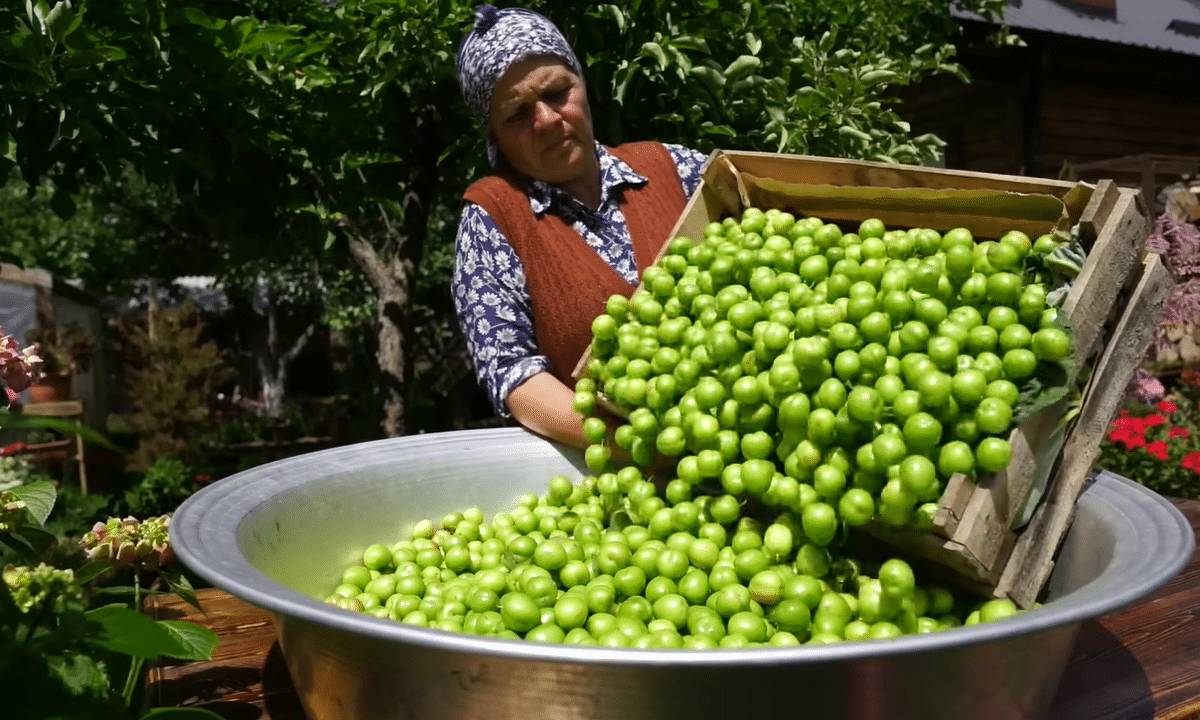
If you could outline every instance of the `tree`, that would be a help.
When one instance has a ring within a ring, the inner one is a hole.
[[[439,258],[438,272],[447,274],[460,192],[483,171],[482,139],[460,102],[454,76],[454,49],[471,22],[474,4],[459,0],[298,0],[291,2],[200,0],[166,9],[155,0],[31,2],[0,17],[0,71],[12,80],[0,85],[0,172],[15,164],[31,187],[48,180],[50,202],[62,215],[70,215],[80,194],[136,177],[169,199],[135,216],[161,231],[152,253],[139,246],[160,278],[177,271],[272,280],[272,287],[343,277],[350,262],[371,287],[385,434],[403,434],[417,353],[412,322],[416,305],[435,368],[463,358],[446,295],[446,274],[417,277],[427,255]],[[941,141],[931,136],[913,137],[897,110],[896,88],[935,73],[965,74],[952,60],[958,30],[951,5],[994,16],[1004,0],[842,0],[819,3],[722,2],[718,0],[637,0],[588,8],[560,0],[537,0],[533,3],[565,28],[585,66],[599,138],[609,143],[651,137],[708,150],[718,146],[927,163],[938,155]],[[286,280],[257,271],[278,266],[303,269]]]

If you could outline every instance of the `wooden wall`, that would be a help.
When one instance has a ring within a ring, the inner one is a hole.
[[[946,165],[952,168],[1057,177],[1066,162],[1076,164],[1146,153],[1200,156],[1200,57],[1059,36],[1026,33],[1027,48],[998,49],[977,47],[961,57],[975,81],[969,85],[945,78],[923,84],[906,95],[904,116],[912,122],[916,132],[934,132],[948,142]]]

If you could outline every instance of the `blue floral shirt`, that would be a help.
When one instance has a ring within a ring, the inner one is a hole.
[[[509,417],[506,401],[509,393],[532,375],[549,369],[549,361],[536,344],[530,298],[520,259],[487,211],[469,202],[462,211],[456,243],[456,265],[451,285],[458,318],[480,383],[500,416]],[[590,209],[558,187],[537,180],[529,183],[526,191],[534,214],[555,213],[572,226],[604,261],[632,285],[639,283],[630,234],[619,204],[619,188],[643,184],[648,180],[597,143],[601,180],[601,199],[597,209]],[[675,162],[683,191],[689,198],[698,185],[706,155],[689,148],[668,144],[664,145]]]

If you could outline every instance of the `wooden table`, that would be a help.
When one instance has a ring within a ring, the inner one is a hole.
[[[1048,718],[1055,720],[1181,720],[1200,717],[1200,551],[1180,575],[1141,605],[1083,625]],[[148,677],[147,698],[155,705],[203,706],[231,720],[303,720],[303,715],[267,614],[216,589],[198,592],[208,616],[203,616],[174,597],[154,604],[154,612],[161,618],[187,619],[207,625],[221,638],[212,661],[154,667]],[[1200,501],[1175,501],[1196,529],[1200,530]]]

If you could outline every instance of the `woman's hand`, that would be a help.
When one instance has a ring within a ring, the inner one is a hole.
[[[585,448],[589,443],[582,433],[583,416],[573,408],[574,392],[549,372],[540,372],[530,377],[510,392],[506,401],[509,410],[515,420],[529,430],[552,440],[578,448]]]
[[[506,402],[509,410],[515,420],[527,429],[551,440],[579,448],[585,448],[592,443],[582,433],[583,416],[573,408],[574,391],[548,372],[541,372],[532,376],[510,392]],[[627,453],[616,445],[613,435],[619,419],[600,409],[599,416],[603,418],[608,426],[607,445],[610,449],[613,460],[620,464],[627,463],[630,459]]]

